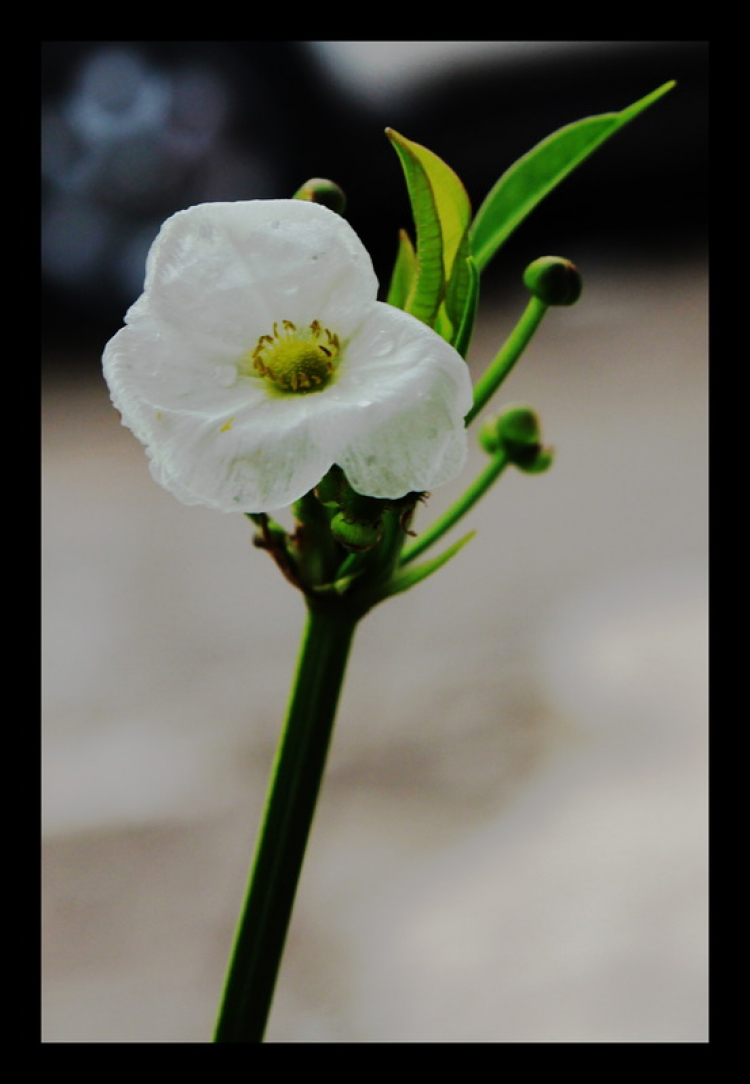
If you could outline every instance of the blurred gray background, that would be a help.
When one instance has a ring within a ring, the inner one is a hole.
[[[706,1043],[706,941],[706,43],[696,42],[46,42],[43,46],[42,264],[44,295],[43,476],[43,1042],[52,1043],[209,1042],[303,622],[302,602],[252,542],[247,520],[182,506],[150,480],[144,452],[113,411],[100,372],[100,352],[142,287],[144,256],[162,219],[195,201],[289,196],[310,175],[332,176],[348,191],[350,221],[372,252],[382,284],[387,281],[399,227],[411,225],[398,163],[381,130],[388,124],[440,154],[463,178],[475,207],[505,167],[553,129],[588,114],[622,108],[672,77],[679,86],[585,164],[516,232],[487,275],[470,363],[478,375],[511,329],[525,302],[520,276],[530,259],[553,252],[575,260],[585,277],[580,304],[551,312],[498,400],[533,404],[558,458],[545,476],[507,475],[464,522],[478,536],[436,578],[371,613],[358,631],[268,1034],[270,1042]],[[449,505],[483,463],[477,449],[463,479],[434,493],[416,527]]]

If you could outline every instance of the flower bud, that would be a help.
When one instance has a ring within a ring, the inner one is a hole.
[[[332,518],[330,526],[331,532],[336,541],[347,549],[357,552],[362,552],[370,549],[378,543],[382,537],[383,531],[381,522],[357,522],[347,519],[345,513],[339,512]]]
[[[574,304],[580,297],[582,290],[582,280],[579,272],[573,263],[560,257],[546,256],[538,259],[529,264],[523,275],[524,284],[530,292],[547,306],[568,306]]]
[[[294,198],[321,204],[340,215],[344,214],[346,207],[346,198],[342,189],[336,184],[328,179],[318,178],[312,178],[300,187],[294,195]]]
[[[541,435],[538,417],[532,409],[522,405],[508,407],[499,417],[485,421],[479,432],[479,440],[483,449],[490,455],[503,454],[507,460],[521,470],[528,473],[540,473],[548,469],[554,459],[552,449],[543,447],[541,443]]]
[[[478,441],[483,450],[489,455],[494,455],[500,451],[501,447],[501,442],[498,430],[498,418],[489,418],[483,422],[478,433]]]
[[[495,423],[500,443],[526,447],[538,444],[541,436],[539,421],[536,413],[530,408],[522,405],[506,407]]]
[[[550,468],[554,460],[554,448],[538,446],[531,455],[531,448],[525,453],[525,457],[521,457],[515,461],[515,466],[526,473],[535,474],[543,473]]]

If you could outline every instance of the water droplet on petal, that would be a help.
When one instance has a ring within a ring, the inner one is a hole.
[[[214,370],[214,379],[221,387],[228,388],[234,385],[237,379],[237,368],[233,365],[218,365]]]
[[[299,285],[294,282],[287,283],[281,284],[279,288],[280,292],[288,296],[297,293],[299,289]]]

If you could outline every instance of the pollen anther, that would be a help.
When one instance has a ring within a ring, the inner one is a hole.
[[[316,319],[300,331],[292,321],[284,319],[273,323],[273,335],[264,334],[260,336],[255,347],[245,355],[247,375],[255,374],[269,381],[277,391],[285,393],[307,393],[322,390],[335,375],[334,361],[340,350],[339,336]]]

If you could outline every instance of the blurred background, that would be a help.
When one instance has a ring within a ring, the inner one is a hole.
[[[141,290],[147,249],[165,217],[195,202],[290,196],[309,176],[330,176],[346,189],[349,219],[369,249],[385,288],[400,227],[412,225],[399,164],[382,131],[388,125],[438,153],[463,179],[475,208],[507,165],[556,128],[586,115],[621,109],[672,78],[679,86],[584,163],[518,230],[486,274],[470,366],[480,373],[526,303],[520,277],[529,260],[552,252],[573,259],[584,275],[580,304],[551,312],[499,399],[533,404],[558,460],[544,477],[508,476],[465,520],[478,537],[431,582],[373,612],[359,629],[268,1035],[275,1042],[706,1042],[706,273],[707,45],[703,42],[44,42],[42,51],[43,605],[44,1042],[209,1042],[303,621],[302,603],[252,543],[247,520],[182,506],[151,482],[142,446],[119,424],[100,374],[100,352]],[[464,478],[432,495],[422,523],[450,504],[482,464],[475,450]]]

